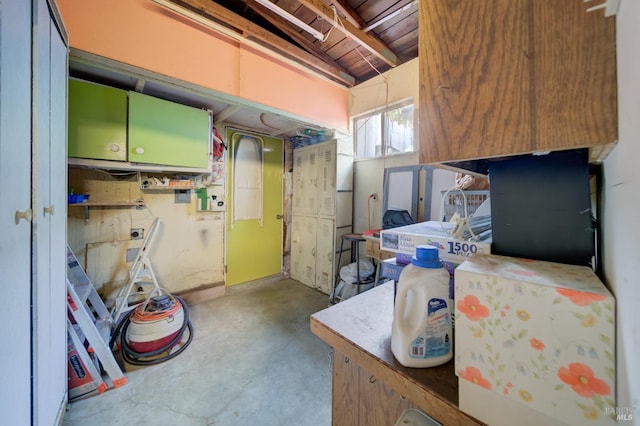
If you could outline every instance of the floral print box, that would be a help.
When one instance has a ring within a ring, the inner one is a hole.
[[[591,269],[586,267],[491,255],[478,255],[462,263],[455,271],[455,368],[461,384],[460,405],[464,410],[463,389],[480,387],[492,392],[492,401],[502,401],[511,406],[516,402],[520,408],[527,407],[539,412],[548,420],[554,419],[559,424],[613,424],[615,420],[615,300]],[[488,410],[499,411],[499,407],[483,405]],[[482,420],[484,413],[469,413]]]

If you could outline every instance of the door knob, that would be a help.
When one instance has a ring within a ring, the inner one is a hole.
[[[283,215],[281,214],[277,214],[276,217],[276,219],[281,220],[283,219]]]
[[[55,209],[54,205],[49,206],[51,207],[45,207],[43,210],[43,216],[47,214],[48,212],[52,217],[54,214],[54,209]]]
[[[110,150],[113,152],[118,152],[120,148],[117,144],[111,144],[110,146]]]
[[[144,148],[140,147],[136,147],[138,148],[135,148],[135,153],[139,155],[145,154],[143,153],[145,152]]]
[[[15,216],[15,224],[18,225],[21,218],[28,222],[31,222],[32,218],[32,210],[28,207],[24,212],[16,211]]]

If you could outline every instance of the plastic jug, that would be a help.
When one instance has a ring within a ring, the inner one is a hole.
[[[399,363],[406,367],[423,368],[444,364],[452,358],[452,320],[449,293],[449,283],[450,275],[438,255],[438,248],[430,246],[418,246],[410,264],[403,269],[398,280],[398,291],[396,296],[391,341],[392,352]]]

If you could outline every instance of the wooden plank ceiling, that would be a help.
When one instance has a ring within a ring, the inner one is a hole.
[[[258,43],[283,55],[345,86],[355,85],[416,57],[418,53],[418,0],[268,0],[278,7],[319,31],[325,36],[323,41],[317,39],[310,33],[254,0],[165,0],[171,3],[197,13],[205,18],[225,27],[243,37]]]

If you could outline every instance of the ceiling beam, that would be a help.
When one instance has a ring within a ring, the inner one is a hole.
[[[246,19],[234,13],[222,6],[210,0],[166,0],[170,3],[189,8],[204,17],[229,28],[233,28],[239,35],[247,39],[252,38],[268,46],[279,53],[294,59],[300,63],[336,80],[350,87],[355,85],[356,81],[354,77],[339,68],[325,62],[302,49],[288,42]]]
[[[356,28],[364,28],[367,24],[353,8],[344,0],[334,0],[332,4],[344,15],[347,20],[353,24]]]
[[[342,70],[345,74],[349,74],[348,70],[342,66],[333,58],[325,52],[316,46],[316,44],[308,39],[300,32],[295,30],[289,25],[283,23],[281,18],[276,14],[253,0],[240,0],[246,5],[264,18],[284,33],[309,52],[320,58],[325,62],[333,66]]]
[[[355,41],[374,55],[393,67],[398,66],[398,59],[391,49],[377,37],[372,34],[366,33],[356,27],[347,20],[337,27],[348,37]],[[299,0],[300,3],[308,8],[321,17],[329,22],[333,22],[334,16],[334,11],[320,0]]]

